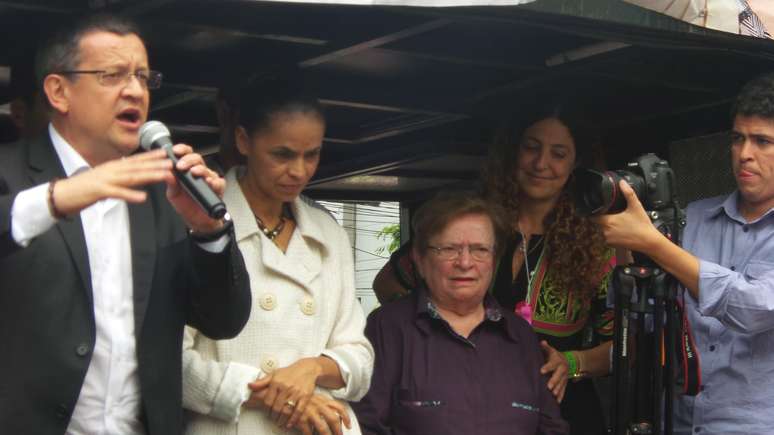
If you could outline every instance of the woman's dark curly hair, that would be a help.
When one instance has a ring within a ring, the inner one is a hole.
[[[556,207],[547,215],[544,222],[546,247],[549,253],[549,268],[557,288],[575,292],[585,298],[593,297],[599,284],[600,275],[606,260],[607,248],[602,234],[597,225],[577,213],[572,198],[574,180],[571,176],[562,192]],[[518,197],[519,189],[516,174],[519,147],[525,130],[539,121],[554,118],[567,127],[574,140],[576,152],[576,165],[591,165],[591,147],[593,139],[588,130],[579,120],[579,116],[564,104],[554,103],[534,112],[528,119],[520,123],[510,122],[500,128],[495,137],[483,175],[485,196],[491,201],[504,207],[510,225],[511,238],[518,232],[519,202]]]

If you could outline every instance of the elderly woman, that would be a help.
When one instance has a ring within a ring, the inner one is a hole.
[[[360,402],[353,404],[364,434],[466,434],[508,435],[566,434],[567,426],[560,416],[558,405],[540,372],[544,359],[536,336],[526,322],[508,310],[503,310],[488,292],[502,247],[505,225],[491,204],[474,195],[457,193],[438,196],[422,206],[414,217],[414,258],[424,286],[410,295],[376,310],[367,319],[366,334],[375,348],[376,360],[370,391]]]
[[[352,252],[347,235],[331,216],[303,199],[300,194],[317,169],[325,128],[325,117],[317,98],[305,89],[300,78],[282,75],[257,78],[243,90],[239,113],[239,125],[235,133],[238,150],[246,161],[245,165],[232,168],[226,175],[227,187],[223,198],[233,218],[236,241],[246,263],[254,302],[249,321],[239,336],[231,340],[213,341],[191,329],[186,329],[183,357],[183,404],[189,410],[186,434],[191,435],[273,434],[278,433],[360,434],[359,428],[349,406],[336,400],[358,400],[366,393],[370,380],[373,352],[363,333],[365,318],[355,296]]]

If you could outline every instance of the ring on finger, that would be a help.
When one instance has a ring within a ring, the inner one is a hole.
[[[292,400],[287,400],[285,403],[285,405],[291,407],[291,408],[295,408],[296,407],[296,403]]]

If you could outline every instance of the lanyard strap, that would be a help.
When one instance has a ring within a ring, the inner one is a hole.
[[[548,263],[544,260],[546,249],[545,240],[542,241],[543,246],[534,271],[530,271],[528,257],[527,244],[524,237],[522,235],[522,251],[524,255],[524,267],[527,278],[527,290],[525,300],[526,304],[531,304],[533,296],[537,294],[543,282],[545,276]]]
[[[533,314],[535,301],[532,299],[537,299],[537,295],[542,284],[546,271],[548,262],[544,261],[545,253],[545,243],[542,249],[535,270],[537,274],[531,273],[529,267],[528,252],[525,247],[525,243],[522,242],[522,246],[524,255],[524,267],[527,278],[527,288],[525,300],[517,302],[514,312],[525,320],[531,325],[533,324]],[[521,240],[524,240],[523,235]]]
[[[544,247],[541,251],[541,255],[536,266],[535,274],[528,281],[528,286],[527,299],[533,306],[543,284],[544,279],[547,274],[548,266],[549,262],[545,258],[547,249]]]

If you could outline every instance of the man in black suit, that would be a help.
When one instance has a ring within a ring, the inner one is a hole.
[[[171,161],[160,151],[137,153],[139,128],[147,117],[150,89],[158,86],[161,76],[149,69],[145,47],[132,24],[112,16],[86,18],[58,35],[41,53],[38,68],[52,120],[44,136],[0,149],[0,423],[0,434],[173,434],[181,432],[181,346],[183,326],[187,323],[213,338],[231,338],[239,332],[250,314],[250,294],[245,269],[227,220],[213,220],[196,205],[174,179]],[[204,165],[202,158],[186,145],[177,144],[174,151],[182,158],[176,167],[204,178],[219,195],[224,191],[224,181]]]

